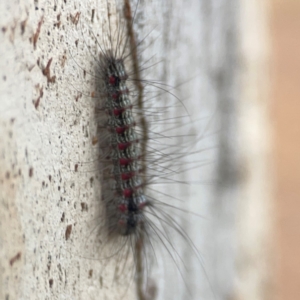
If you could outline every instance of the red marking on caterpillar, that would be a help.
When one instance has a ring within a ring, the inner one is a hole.
[[[139,173],[140,167],[140,158],[136,156],[139,152],[139,148],[137,134],[134,128],[136,125],[131,108],[131,102],[129,90],[126,85],[126,81],[128,78],[123,59],[114,56],[114,49],[110,49],[100,54],[100,77],[102,80],[104,89],[103,92],[106,96],[104,101],[104,105],[107,116],[106,123],[110,133],[107,144],[111,152],[106,162],[110,170],[110,176],[114,181],[114,196],[111,201],[104,200],[107,207],[113,205],[119,208],[115,213],[117,216],[111,217],[112,221],[108,219],[108,226],[111,234],[129,235],[136,233],[137,229],[144,221],[143,210],[139,207],[145,207],[140,204],[147,201],[144,194],[141,177]],[[126,164],[121,163],[119,159],[128,159]],[[107,210],[112,210],[108,207]]]
[[[176,207],[178,187],[171,187],[168,191],[154,190],[155,185],[183,184],[187,181],[176,176],[188,169],[200,167],[203,163],[192,159],[185,167],[183,158],[194,153],[199,153],[199,150],[193,150],[194,145],[189,145],[184,138],[190,135],[189,131],[179,134],[180,129],[185,127],[184,117],[191,123],[188,114],[184,116],[172,115],[169,110],[171,105],[158,100],[152,93],[151,87],[158,88],[158,94],[166,94],[175,100],[175,104],[181,106],[182,111],[187,111],[183,103],[162,84],[142,78],[141,69],[148,69],[141,62],[140,53],[136,53],[140,45],[136,42],[132,24],[134,19],[128,11],[128,1],[124,0],[127,10],[124,14],[126,18],[117,20],[117,29],[113,30],[110,21],[111,15],[108,11],[108,26],[101,30],[108,30],[108,34],[102,38],[91,32],[97,47],[94,55],[90,49],[88,53],[95,58],[95,72],[83,70],[86,76],[90,75],[95,82],[95,91],[86,93],[86,95],[97,100],[95,113],[99,132],[96,146],[101,153],[97,165],[102,177],[102,206],[104,210],[96,219],[91,232],[99,231],[99,241],[93,233],[88,235],[88,240],[95,244],[99,243],[99,248],[90,255],[93,259],[104,259],[117,258],[116,273],[123,278],[129,273],[131,277],[136,274],[139,298],[144,299],[149,287],[152,259],[156,260],[159,252],[156,248],[156,242],[160,243],[166,250],[178,269],[182,281],[184,281],[181,264],[183,259],[177,251],[177,246],[173,240],[173,235],[177,234],[198,256],[198,252],[191,240],[177,220],[177,214],[188,210]],[[160,132],[156,127],[163,122],[168,125]],[[133,268],[130,270],[130,256],[133,256]],[[153,127],[147,128],[150,121]],[[188,198],[188,194],[181,197]],[[150,91],[144,91],[148,87]],[[150,102],[154,104],[152,108]]]

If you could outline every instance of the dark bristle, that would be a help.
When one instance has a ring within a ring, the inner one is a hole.
[[[189,195],[179,196],[177,186],[189,184],[189,180],[181,177],[185,171],[202,165],[198,158],[190,162],[184,162],[187,156],[193,158],[199,151],[189,144],[192,133],[183,129],[192,123],[184,102],[172,92],[175,88],[156,80],[146,80],[143,73],[150,68],[139,62],[142,52],[139,46],[143,41],[132,39],[134,32],[131,27],[129,35],[126,29],[126,22],[121,16],[116,29],[112,29],[110,19],[115,15],[108,13],[109,24],[102,27],[103,34],[95,35],[91,30],[89,33],[95,43],[94,47],[85,44],[92,59],[95,59],[94,71],[86,71],[85,76],[94,79],[92,91],[85,94],[95,105],[94,114],[97,125],[97,139],[92,132],[93,139],[91,143],[98,155],[90,164],[94,164],[94,169],[86,172],[97,172],[101,181],[101,198],[99,212],[94,226],[88,235],[88,240],[99,247],[97,252],[90,255],[95,259],[114,258],[122,268],[126,269],[127,257],[132,255],[131,268],[134,276],[141,278],[150,272],[151,264],[150,260],[158,256],[156,242],[163,246],[175,264],[176,268],[180,269],[178,261],[183,259],[178,254],[172,240],[172,235],[176,234],[188,243],[191,249],[196,252],[192,241],[177,222],[176,212],[188,212],[188,209],[176,208],[176,201],[186,200]],[[158,185],[170,187],[167,192],[163,192]],[[174,114],[174,108],[181,108],[180,114]],[[119,268],[115,273],[123,275]],[[79,94],[85,96],[81,90]],[[133,20],[129,21],[132,27]],[[99,239],[95,238],[98,233]]]

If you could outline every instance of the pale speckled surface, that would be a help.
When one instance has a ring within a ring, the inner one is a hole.
[[[1,240],[0,244],[1,262],[0,299],[100,299],[120,299],[120,293],[124,293],[124,288],[116,286],[112,288],[108,273],[112,273],[108,267],[104,268],[102,262],[83,258],[82,248],[83,240],[79,233],[85,228],[87,215],[95,213],[100,194],[100,184],[93,172],[74,172],[74,165],[79,161],[90,161],[91,153],[91,133],[94,128],[89,125],[93,108],[75,99],[77,93],[70,85],[72,66],[69,50],[75,50],[76,26],[70,21],[70,17],[80,10],[82,14],[90,14],[90,5],[86,2],[70,2],[58,1],[56,9],[53,3],[48,1],[39,1],[34,5],[33,1],[4,1],[0,4],[1,18],[1,83],[0,87],[1,99],[0,117],[1,121],[1,172],[0,176],[1,184],[0,198]],[[48,82],[42,71],[52,57],[50,76],[56,76],[55,82]],[[43,21],[35,50],[31,40],[43,15]],[[127,293],[124,299],[134,299],[131,293],[135,289],[126,287]],[[67,241],[65,236],[68,225],[72,225],[71,235]],[[82,210],[82,203],[86,203],[88,210]],[[22,34],[21,25],[24,20],[26,24]],[[39,106],[34,105],[41,94]],[[11,261],[20,252],[20,258]],[[55,23],[60,22],[60,27]]]

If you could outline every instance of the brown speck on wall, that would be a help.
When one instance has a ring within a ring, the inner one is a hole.
[[[67,241],[70,237],[72,229],[72,225],[68,225],[65,232],[65,238]]]
[[[53,285],[53,279],[49,279],[49,285],[51,289]]]
[[[10,259],[9,264],[10,262],[10,266],[14,266],[13,265],[16,261],[20,260],[21,256],[21,252],[18,252],[14,257]]]

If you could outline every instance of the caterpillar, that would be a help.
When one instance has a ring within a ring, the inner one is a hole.
[[[82,45],[89,50],[85,53],[91,56],[94,63],[92,71],[83,70],[84,77],[90,77],[93,81],[94,90],[89,94],[82,92],[83,88],[73,87],[81,98],[91,98],[96,102],[95,115],[97,135],[90,144],[95,144],[97,154],[95,165],[101,177],[101,211],[95,218],[90,232],[86,235],[88,240],[93,246],[85,256],[98,260],[114,259],[116,265],[114,275],[116,283],[128,275],[129,281],[136,277],[138,299],[154,299],[159,290],[159,283],[152,284],[151,266],[155,260],[161,261],[164,256],[159,257],[158,243],[171,259],[181,281],[188,285],[184,278],[184,259],[178,250],[174,235],[191,249],[200,265],[198,250],[178,219],[178,215],[189,214],[188,202],[189,194],[182,191],[181,187],[190,181],[185,177],[187,171],[202,168],[206,161],[195,159],[203,149],[197,149],[197,130],[191,127],[192,121],[184,102],[174,93],[172,88],[158,80],[148,80],[142,75],[151,68],[142,63],[145,50],[141,50],[144,40],[136,38],[134,27],[136,23],[138,4],[134,5],[136,12],[132,13],[130,1],[124,0],[124,12],[119,12],[122,17],[113,18],[116,14],[110,12],[111,6],[107,5],[106,17],[102,24],[102,35],[97,35],[92,31],[88,30],[95,47],[95,53],[85,40],[87,34],[81,29]],[[75,166],[77,171],[84,172],[85,162]],[[76,68],[81,69],[78,59],[74,57]],[[166,186],[171,186],[172,190],[165,191]],[[183,207],[177,206],[183,198]],[[154,188],[158,183],[162,188]]]

